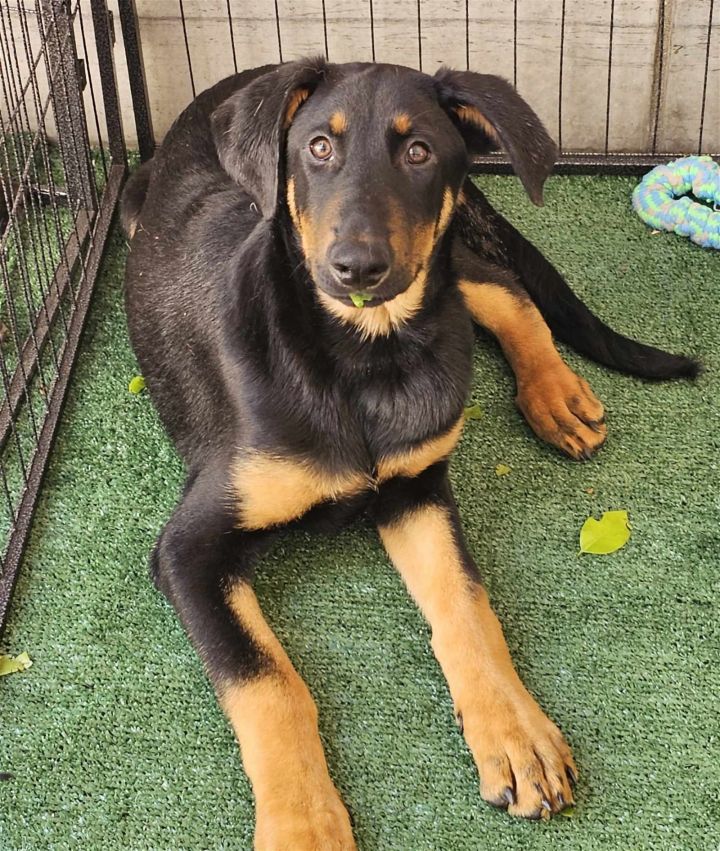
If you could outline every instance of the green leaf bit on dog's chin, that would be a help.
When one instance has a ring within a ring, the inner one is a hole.
[[[467,420],[477,420],[482,418],[483,414],[481,407],[477,404],[473,404],[464,408],[464,418]]]
[[[372,300],[373,296],[360,292],[350,293],[350,298],[354,305],[358,308],[363,308],[366,301]]]
[[[24,671],[31,667],[33,663],[27,652],[22,652],[17,657],[13,657],[6,655],[0,655],[0,676],[3,676]]]
[[[587,518],[582,527],[580,534],[580,552],[594,554],[610,554],[622,548],[628,541],[631,533],[627,511],[623,510],[605,512],[600,520],[591,517]]]
[[[145,380],[143,376],[138,375],[132,378],[128,386],[128,391],[133,394],[136,395],[140,394],[145,388],[146,384]]]

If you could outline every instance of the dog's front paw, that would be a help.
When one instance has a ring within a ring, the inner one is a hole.
[[[578,776],[570,749],[559,730],[545,715],[530,695],[523,690],[522,697],[509,699],[501,695],[489,702],[486,694],[482,700],[471,700],[458,710],[458,717],[479,772],[482,797],[494,806],[506,808],[511,815],[532,819],[547,818],[574,803],[571,785]]]
[[[328,788],[312,794],[303,802],[291,802],[280,795],[269,801],[258,801],[254,847],[255,851],[355,851],[356,847],[353,837],[349,816],[336,790],[329,784]]]
[[[550,369],[539,369],[518,381],[517,405],[536,434],[576,460],[588,459],[603,445],[607,435],[603,406],[593,393],[587,381],[577,375],[561,361],[557,366]]]

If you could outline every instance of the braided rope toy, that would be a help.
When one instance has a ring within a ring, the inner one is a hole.
[[[699,246],[720,249],[720,167],[710,156],[688,156],[657,167],[650,171],[633,190],[633,207],[643,221],[654,228],[670,231],[688,237]],[[691,191],[695,198],[708,202],[714,206],[707,206],[686,196]]]

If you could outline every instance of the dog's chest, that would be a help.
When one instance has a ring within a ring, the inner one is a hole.
[[[332,401],[325,398],[327,431],[316,434],[316,449],[310,453],[297,453],[288,445],[245,451],[237,457],[232,474],[232,487],[238,499],[238,511],[244,528],[256,529],[285,524],[301,517],[316,505],[328,502],[340,502],[377,489],[385,482],[395,477],[415,477],[427,468],[450,455],[459,440],[463,425],[462,408],[467,390],[469,362],[464,370],[434,357],[412,369],[397,368],[361,370]]]

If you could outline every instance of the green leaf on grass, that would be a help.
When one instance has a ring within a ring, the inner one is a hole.
[[[565,817],[572,818],[575,814],[575,806],[569,806],[562,810],[561,810],[559,814]]]
[[[483,414],[481,407],[477,404],[473,404],[464,408],[464,416],[466,420],[476,420],[482,418]]]
[[[355,292],[350,294],[350,298],[353,303],[356,307],[360,308],[364,307],[364,302],[372,300],[373,296],[365,294],[361,292]]]
[[[501,463],[496,466],[495,471],[496,476],[500,477],[509,474],[513,468],[503,463]]]
[[[630,538],[630,528],[627,511],[623,510],[605,512],[600,520],[590,517],[586,519],[580,532],[580,553],[609,554],[621,549]]]
[[[145,389],[146,385],[145,380],[143,376],[138,375],[133,377],[129,383],[128,388],[129,392],[135,395],[139,394]]]
[[[22,652],[17,657],[13,657],[6,655],[0,655],[0,676],[26,671],[33,664],[27,652]]]

